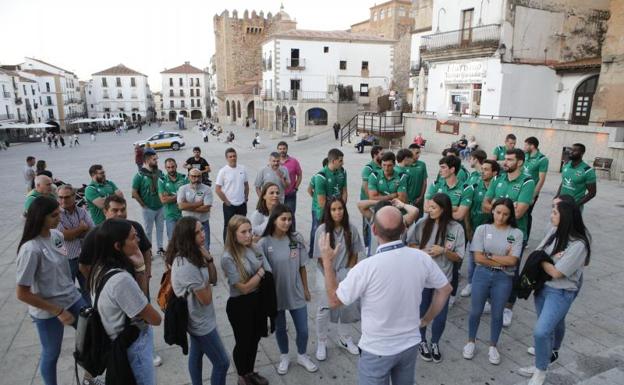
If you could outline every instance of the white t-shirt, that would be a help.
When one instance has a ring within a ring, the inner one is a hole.
[[[359,347],[369,353],[384,356],[394,355],[414,346],[421,342],[419,329],[420,321],[420,306],[423,288],[442,288],[448,283],[448,279],[429,255],[419,250],[401,246],[401,240],[380,245],[377,254],[361,261],[352,268],[345,279],[338,284],[337,295],[343,304],[348,305],[359,299],[361,300],[361,324],[362,336],[359,342]]]
[[[221,187],[226,197],[232,205],[237,206],[245,203],[245,197],[244,193],[245,189],[245,185],[248,181],[248,176],[246,168],[242,165],[238,165],[234,168],[227,165],[219,170],[216,181],[216,184]]]

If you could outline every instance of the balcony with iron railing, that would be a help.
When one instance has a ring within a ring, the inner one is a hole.
[[[305,70],[306,63],[306,59],[304,58],[287,58],[286,61],[287,69],[292,70]]]
[[[311,91],[292,90],[288,91],[280,91],[276,93],[275,100],[282,101],[314,102],[336,102],[337,93],[318,91]]]
[[[430,56],[459,56],[478,53],[495,52],[499,45],[501,34],[501,26],[497,24],[490,24],[481,26],[445,32],[441,32],[421,37],[421,44],[420,48],[421,54],[424,58],[432,59]]]
[[[2,91],[4,92],[2,94],[4,98],[10,98],[11,96],[10,92],[6,91]]]

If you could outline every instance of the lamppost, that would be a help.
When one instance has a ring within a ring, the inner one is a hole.
[[[446,11],[444,7],[441,7],[438,11],[437,23],[437,27],[436,32],[440,32],[440,15],[441,11],[444,11],[444,14],[446,14]]]

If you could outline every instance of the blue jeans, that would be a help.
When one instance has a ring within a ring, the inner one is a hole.
[[[445,328],[448,310],[448,298],[445,305],[438,315],[434,319],[432,323],[432,335],[431,342],[437,344],[441,337]],[[422,293],[422,298],[420,308],[420,313],[421,319],[428,310],[432,302],[433,296],[435,289],[425,288]],[[420,328],[421,340],[426,342],[427,340],[426,335],[427,327],[423,328]]]
[[[416,360],[418,349],[416,345],[397,354],[389,356],[380,356],[361,350],[360,358],[358,364],[358,385],[388,385],[391,379],[393,385],[414,385]]]
[[[491,269],[483,266],[477,266],[472,280],[471,307],[469,318],[469,340],[476,340],[477,331],[480,323],[480,319],[487,299],[490,298],[491,308],[490,337],[490,342],[492,346],[496,345],[500,336],[503,325],[503,316],[504,308],[512,288],[513,277],[500,270]]]
[[[546,370],[550,362],[553,346],[560,347],[563,337],[565,329],[565,318],[578,292],[574,291],[553,288],[546,285],[534,299],[538,318],[533,332],[536,356],[535,361],[535,367],[541,370]]]
[[[153,330],[151,326],[148,326],[146,330],[141,331],[138,337],[127,350],[127,354],[130,366],[134,375],[137,385],[156,385],[156,381],[155,372],[153,364],[154,347],[153,346]]]
[[[296,214],[297,200],[297,194],[294,190],[292,193],[285,195],[284,204],[292,210],[292,226],[293,232],[296,228],[296,217],[295,212]]]
[[[170,241],[172,237],[174,229],[176,225],[179,218],[177,219],[165,219],[165,224],[168,241]]]
[[[470,242],[468,242],[466,246],[466,257],[468,265],[467,268],[467,279],[469,284],[472,284],[473,280],[473,276],[475,271],[476,263],[475,265],[474,254],[470,249]]]
[[[162,250],[163,246],[163,238],[164,222],[163,207],[157,210],[153,210],[148,208],[143,208],[142,210],[145,227],[145,231],[147,236],[153,245],[152,231],[155,223],[156,229],[157,248]]]
[[[320,223],[320,222],[316,217],[315,212],[312,208],[312,221],[310,233],[309,253],[309,257],[312,258],[313,256],[313,252],[315,244],[314,242],[315,240],[315,233]]]
[[[203,384],[202,379],[202,367],[203,355],[206,355],[212,364],[211,385],[225,385],[227,372],[229,365],[229,358],[216,328],[208,334],[201,336],[195,336],[189,333],[190,339],[190,343],[188,367],[192,383],[192,385],[199,385]]]
[[[307,311],[307,305],[300,308],[289,310],[295,326],[296,334],[296,340],[297,350],[299,354],[304,354],[307,352],[308,334]],[[286,323],[285,310],[281,310],[277,312],[277,316],[275,322],[276,330],[275,334],[279,349],[281,354],[287,354],[289,350],[289,343],[286,328]]]
[[[209,220],[205,220],[207,221],[201,223],[204,230],[205,238],[204,244],[207,251],[209,252],[210,250],[210,227]]]
[[[64,325],[59,321],[57,317],[46,319],[42,319],[32,318],[37,330],[42,348],[40,363],[40,371],[45,385],[57,385],[57,363],[61,350],[64,331]],[[72,325],[75,329],[80,309],[89,305],[81,298],[67,309],[74,317],[75,323]]]

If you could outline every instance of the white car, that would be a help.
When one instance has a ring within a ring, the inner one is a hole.
[[[140,141],[135,142],[134,145],[138,145],[144,148],[148,143],[151,148],[156,150],[161,149],[171,149],[176,151],[185,146],[185,143],[182,135],[176,132],[169,132],[161,131],[146,140]]]

